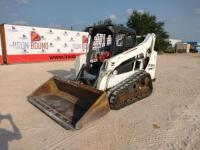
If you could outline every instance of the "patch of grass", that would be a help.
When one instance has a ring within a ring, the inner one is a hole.
[[[175,48],[171,47],[168,47],[165,51],[164,49],[164,53],[175,53],[176,52]]]

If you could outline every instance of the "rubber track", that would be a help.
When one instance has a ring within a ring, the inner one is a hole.
[[[137,72],[128,78],[118,84],[112,88],[107,91],[108,92],[108,96],[110,104],[110,108],[116,110],[120,109],[124,107],[142,99],[151,95],[153,89],[152,85],[152,81],[149,73],[148,73],[143,70]],[[149,89],[147,93],[143,93],[141,92],[139,87],[142,79],[146,78],[147,76],[149,79]],[[125,93],[129,95],[128,96],[129,98],[121,100],[120,101],[118,97],[120,94],[124,94]],[[134,96],[130,98],[130,96],[129,94],[133,94]]]

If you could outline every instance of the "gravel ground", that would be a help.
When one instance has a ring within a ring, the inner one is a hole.
[[[72,61],[65,62],[40,63],[8,65],[0,66],[0,150],[8,149],[17,150],[52,150],[57,149],[62,150],[123,150],[146,149],[150,150],[161,149],[200,149],[200,55],[196,54],[174,54],[166,55],[158,55],[156,75],[157,79],[154,83],[154,90],[151,96],[143,100],[117,111],[111,111],[107,115],[77,131],[69,131],[64,129],[32,105],[27,102],[27,96],[50,77],[54,75],[58,75],[67,78],[74,74]]]

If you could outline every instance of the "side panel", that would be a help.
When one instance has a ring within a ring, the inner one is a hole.
[[[153,51],[150,57],[150,59],[146,69],[144,70],[147,72],[151,75],[151,79],[154,80],[155,78],[156,65],[157,59],[157,52],[155,51]]]
[[[74,62],[75,70],[76,77],[77,76],[83,64],[86,64],[86,54],[82,54],[84,55],[80,55],[78,58],[77,56]]]
[[[36,62],[43,61],[47,61],[66,60],[74,58],[77,56],[86,52],[87,45],[87,41],[88,33],[84,32],[57,29],[47,28],[24,26],[10,25],[6,24],[5,27],[6,42],[7,52],[7,62],[10,63]]]
[[[107,87],[105,88],[111,88],[123,81],[135,73],[134,69],[133,71],[127,72],[128,73],[123,73],[119,75],[111,75],[108,79],[107,83]]]

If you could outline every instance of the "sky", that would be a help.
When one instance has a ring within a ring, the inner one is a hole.
[[[184,41],[200,41],[200,0],[0,0],[0,23],[4,23],[13,24],[33,26],[46,27],[65,28],[70,29],[71,25],[73,28],[73,30],[83,30],[86,26],[90,26],[95,22],[108,18],[111,18],[115,23],[126,24],[128,18],[133,10],[137,10],[141,12],[148,12],[153,15],[157,16],[158,21],[163,21],[165,24],[164,28],[169,34],[171,38],[180,39]]]

